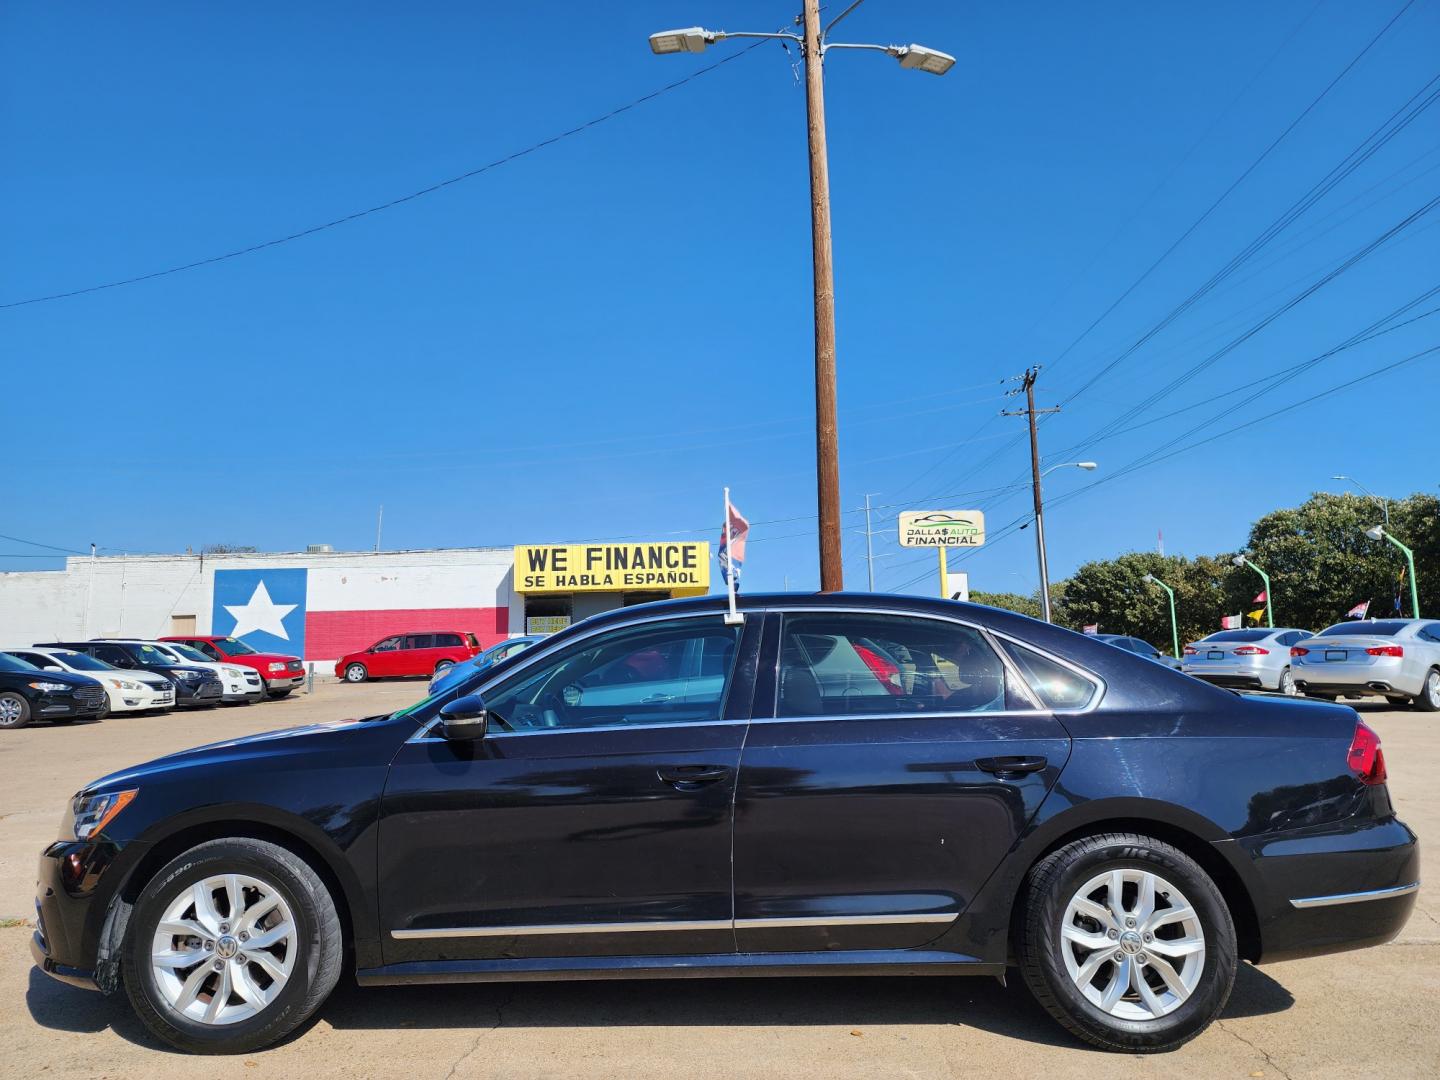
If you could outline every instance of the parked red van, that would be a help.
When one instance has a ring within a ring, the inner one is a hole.
[[[473,632],[450,630],[446,631],[414,632],[389,636],[362,651],[351,653],[336,660],[335,676],[348,682],[359,683],[371,678],[417,676],[430,676],[478,654],[483,649]]]

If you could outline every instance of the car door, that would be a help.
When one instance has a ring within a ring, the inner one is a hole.
[[[731,826],[735,781],[749,709],[760,619],[741,627],[724,624],[722,613],[705,613],[642,620],[585,634],[515,665],[483,688],[491,730],[478,742],[449,742],[436,727],[423,728],[395,757],[383,797],[378,886],[386,962],[528,957],[687,954],[732,952]],[[686,671],[661,666],[695,655],[694,644],[713,667],[724,667],[708,695],[685,693]]]
[[[1069,736],[1052,714],[1040,708],[985,632],[958,622],[924,617],[811,609],[784,613],[781,633],[768,640],[762,670],[779,663],[774,701],[757,701],[742,757],[735,818],[736,938],[741,952],[914,948],[944,933],[1003,858],[1054,783],[1069,754]]]
[[[408,634],[403,638],[398,655],[394,658],[395,668],[393,674],[403,676],[429,675],[433,673],[434,663],[438,653],[434,646],[435,634]]]
[[[395,635],[378,642],[372,646],[364,660],[367,670],[372,677],[392,677],[402,674],[404,635]]]

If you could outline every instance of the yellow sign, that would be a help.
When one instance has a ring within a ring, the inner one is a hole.
[[[666,542],[656,543],[544,545],[519,545],[514,548],[514,588],[521,593],[651,590],[670,592],[675,595],[702,595],[710,589],[709,542]]]

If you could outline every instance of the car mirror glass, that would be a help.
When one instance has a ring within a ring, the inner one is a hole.
[[[488,714],[482,695],[472,694],[458,698],[442,707],[440,713],[442,731],[446,739],[456,741],[472,741],[485,737],[488,725]]]

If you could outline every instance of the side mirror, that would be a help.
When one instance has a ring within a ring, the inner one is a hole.
[[[472,741],[485,737],[488,724],[488,713],[481,694],[473,694],[458,698],[442,707],[440,711],[442,733],[446,739],[457,741]]]
[[[47,665],[42,669],[49,672],[63,672],[64,668],[54,665]]]

